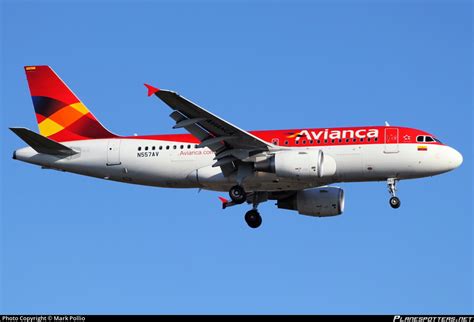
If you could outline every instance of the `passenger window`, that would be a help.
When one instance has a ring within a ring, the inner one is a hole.
[[[370,142],[371,140],[371,138],[368,138],[367,141]]]
[[[424,136],[417,136],[416,141],[419,142],[424,142]]]
[[[312,145],[314,143],[313,140],[311,140],[308,142]]]
[[[290,144],[289,143],[289,141],[287,140],[283,143],[286,145]]]
[[[338,142],[341,143],[342,141],[342,139],[338,139]]]
[[[175,145],[173,145],[173,149],[176,149],[178,147]]]
[[[346,139],[346,142],[349,142],[349,139]]]
[[[320,140],[317,140],[317,143],[320,144]]]
[[[297,141],[296,139],[295,144],[297,144],[298,146],[299,142],[298,139]]]
[[[374,138],[374,142],[377,142],[378,140],[378,138]]]
[[[197,144],[193,147],[198,148],[198,145]]]
[[[354,138],[353,141],[354,142],[356,142],[358,140]]]
[[[184,147],[184,145],[182,145],[181,144],[180,149],[183,149]]]
[[[302,144],[305,145],[306,145],[306,140],[303,140]]]
[[[166,150],[169,150],[170,146],[168,144],[166,147]]]
[[[155,150],[155,146],[152,146],[152,150]]]
[[[162,146],[159,146],[159,150],[162,150]]]
[[[326,139],[325,138],[324,143],[327,143],[329,141]]]
[[[365,140],[362,138],[360,138],[360,142],[363,142]]]
[[[141,147],[138,147],[138,151],[141,151]]]
[[[191,145],[187,145],[187,149],[190,149],[191,147]]]
[[[432,137],[428,136],[425,137],[425,142],[434,142],[434,139]]]
[[[148,146],[146,146],[145,149],[146,152],[148,150]]]

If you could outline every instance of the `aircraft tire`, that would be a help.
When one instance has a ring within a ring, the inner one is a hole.
[[[399,208],[401,204],[400,199],[397,197],[391,197],[389,201],[391,207],[395,209]]]
[[[245,214],[245,220],[249,227],[253,228],[254,229],[259,227],[262,223],[262,219],[258,211],[254,209],[249,211]]]
[[[237,186],[233,186],[229,191],[229,195],[233,202],[237,204],[240,204],[245,202],[247,198],[247,196],[245,190],[239,185],[235,185]]]

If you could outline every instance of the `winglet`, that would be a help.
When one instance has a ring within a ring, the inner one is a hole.
[[[220,197],[218,197],[221,202],[223,203],[227,203],[228,201],[226,198],[222,197],[218,196]]]
[[[229,203],[229,202],[226,198],[218,196],[220,197],[218,197],[219,199],[222,203],[222,208],[225,209]]]
[[[146,95],[150,96],[154,94],[159,91],[161,90],[159,89],[154,87],[148,84],[144,84],[147,89],[148,89],[148,94]]]

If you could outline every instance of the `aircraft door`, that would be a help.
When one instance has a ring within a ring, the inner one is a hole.
[[[121,140],[119,139],[112,139],[108,141],[107,154],[107,161],[106,165],[108,166],[119,165],[121,164],[120,157],[120,146]]]
[[[398,128],[385,128],[385,141],[384,152],[387,153],[397,153],[399,152],[398,139]]]

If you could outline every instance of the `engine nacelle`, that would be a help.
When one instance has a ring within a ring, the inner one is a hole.
[[[321,188],[316,188],[299,191],[295,194],[287,198],[278,200],[277,203],[278,208],[293,210],[297,210],[299,214],[311,216],[325,217],[326,216],[334,216],[342,214],[344,207],[344,193],[342,189],[337,187],[319,187]]]
[[[317,151],[313,150],[307,150],[303,151],[281,151],[277,152],[272,156],[266,160],[255,163],[255,170],[265,172],[275,173],[278,176],[288,178],[293,178],[299,180],[308,180],[332,176],[336,171],[336,163],[333,157],[324,154],[322,150]]]

